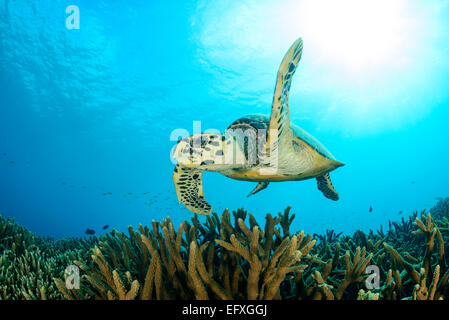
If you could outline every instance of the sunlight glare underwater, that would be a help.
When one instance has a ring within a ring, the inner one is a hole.
[[[303,8],[299,7],[296,12],[303,10],[307,12],[305,16],[304,27],[307,38],[313,39],[324,54],[326,58],[337,64],[343,63],[347,71],[360,72],[367,67],[392,65],[399,64],[404,53],[404,46],[412,40],[406,30],[408,22],[407,17],[403,14],[406,12],[402,1],[381,0],[375,1],[345,0],[337,1],[321,0],[305,1]]]
[[[227,6],[206,5],[199,11],[201,23],[198,32],[198,40],[201,51],[201,59],[210,65],[218,66],[224,70],[242,70],[242,78],[225,77],[218,79],[219,89],[225,92],[231,88],[237,88],[241,91],[262,90],[260,97],[266,107],[270,104],[273,81],[270,81],[281,58],[279,54],[299,35],[304,38],[304,55],[293,84],[290,98],[292,119],[310,121],[315,128],[347,135],[363,136],[395,130],[415,122],[426,116],[436,104],[432,100],[446,94],[440,88],[436,88],[422,79],[429,76],[440,77],[443,64],[433,57],[437,49],[432,49],[429,34],[434,38],[440,33],[434,21],[440,7],[447,4],[438,1],[427,4],[399,0],[391,1],[329,0],[285,1],[280,6],[278,1],[248,1]],[[245,68],[263,74],[252,82],[244,76]],[[227,29],[220,29],[219,25],[226,25]]]

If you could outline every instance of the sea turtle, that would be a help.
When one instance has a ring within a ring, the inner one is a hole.
[[[233,122],[228,128],[224,134],[210,133],[198,134],[179,140],[173,151],[173,157],[177,162],[173,175],[173,179],[179,201],[185,205],[190,211],[200,214],[210,214],[212,207],[204,199],[202,184],[202,175],[204,171],[215,171],[233,179],[258,182],[257,186],[248,196],[252,195],[266,188],[270,182],[281,181],[295,181],[316,178],[319,190],[328,198],[337,201],[339,197],[330,180],[329,172],[345,164],[336,160],[326,148],[313,137],[302,129],[290,122],[288,99],[292,78],[303,51],[303,42],[300,37],[293,44],[284,57],[278,71],[270,118],[264,115],[254,114],[245,116]]]

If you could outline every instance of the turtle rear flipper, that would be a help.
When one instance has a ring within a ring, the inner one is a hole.
[[[269,182],[268,182],[262,181],[264,182],[259,182],[255,188],[249,193],[247,197],[248,197],[257,193],[262,190],[263,190],[268,187]]]
[[[185,205],[189,210],[195,213],[200,214],[206,215],[210,214],[212,207],[210,204],[205,201],[203,192],[202,183],[202,176],[203,170],[196,168],[189,168],[178,165],[174,168],[173,179],[178,199],[178,201]]]
[[[337,192],[333,186],[331,181],[330,179],[329,172],[324,175],[316,178],[317,182],[318,188],[323,194],[326,198],[336,201],[339,200],[339,196]]]

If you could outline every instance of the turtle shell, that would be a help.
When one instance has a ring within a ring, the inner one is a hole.
[[[270,119],[266,116],[262,114],[250,114],[252,115],[247,115],[236,120],[227,128],[229,129],[233,129],[241,127],[242,129],[249,126],[259,130],[266,130],[268,134],[269,120]]]
[[[268,116],[261,114],[251,114],[242,117],[234,121],[227,129],[233,129],[241,127],[242,129],[249,126],[258,129],[262,129],[266,130],[268,136],[269,126],[269,122],[270,118]],[[295,137],[303,141],[309,145],[320,154],[332,160],[336,160],[334,156],[315,138],[297,125],[290,123],[290,127]]]

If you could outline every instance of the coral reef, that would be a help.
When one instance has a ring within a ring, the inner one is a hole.
[[[78,259],[85,259],[89,257],[85,255],[95,243],[95,239],[70,239],[60,240],[56,242],[49,238],[36,237],[28,230],[20,226],[12,219],[4,219],[0,214],[0,300],[35,299],[59,299],[64,298],[62,294],[57,288],[53,279],[55,277],[64,277],[64,271],[67,265],[72,264],[71,260]]]
[[[428,212],[415,213],[399,222],[389,222],[387,230],[356,231],[353,235],[345,235],[329,230],[323,235],[292,232],[290,227],[294,218],[290,207],[276,216],[267,214],[263,225],[259,225],[254,216],[241,208],[231,213],[226,209],[220,217],[216,212],[208,215],[202,223],[196,214],[190,222],[184,221],[176,228],[169,216],[161,222],[152,221],[150,227],[140,225],[136,231],[130,226],[127,233],[113,231],[100,237],[54,241],[33,236],[30,232],[10,220],[0,219],[0,296],[4,299],[107,299],[112,300],[155,299],[268,300],[272,299],[307,300],[400,300],[439,300],[447,297],[449,273],[445,244],[449,243],[449,198],[442,199]],[[80,289],[66,289],[64,268],[71,264],[77,265],[81,271]],[[379,269],[378,286],[370,286],[371,274],[368,269],[373,266]]]

